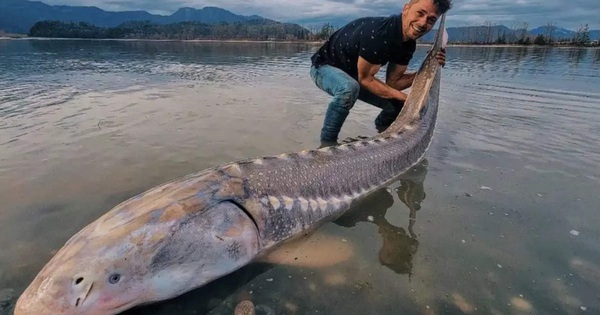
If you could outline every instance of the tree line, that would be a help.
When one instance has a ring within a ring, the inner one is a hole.
[[[549,24],[546,28],[545,34],[539,34],[534,38],[533,43],[537,45],[550,45],[571,44],[577,46],[590,46],[594,44],[591,40],[590,37],[588,24],[586,24],[577,29],[575,33],[572,37],[568,39],[560,38],[555,38],[554,32],[556,28],[553,24]],[[597,41],[595,44],[600,46],[600,41]]]
[[[459,38],[450,38],[450,43],[469,44],[480,44],[484,45],[489,44],[530,45],[573,46],[589,46],[600,45],[600,41],[595,41],[591,40],[589,26],[586,24],[580,27],[574,32],[568,35],[564,34],[558,34],[559,28],[553,23],[549,23],[542,28],[542,33],[535,35],[529,34],[529,23],[515,23],[510,29],[506,27],[495,25],[492,21],[487,21],[479,25],[475,26],[465,27],[463,34],[460,34]]]
[[[284,23],[263,19],[257,19],[243,22],[210,24],[198,22],[182,22],[170,24],[159,24],[148,21],[133,21],[124,23],[114,27],[100,27],[84,22],[41,21],[34,24],[27,35],[33,37],[68,38],[117,39],[197,40],[280,40],[293,41],[322,40],[327,38],[332,31],[333,27],[329,26],[324,30],[328,33],[313,33],[307,29],[296,24]]]
[[[264,40],[307,41],[322,41],[328,39],[338,28],[329,22],[319,26],[302,27],[296,24],[278,22],[265,19],[257,19],[248,21],[229,23],[210,24],[198,22],[182,22],[170,24],[159,24],[148,21],[135,21],[127,22],[115,27],[100,27],[84,22],[41,21],[33,25],[28,35],[32,37],[116,39],[158,39],[187,40],[201,39],[216,40]],[[450,44],[474,44],[551,45],[587,46],[600,45],[600,41],[593,42],[590,38],[590,32],[587,24],[581,27],[568,38],[557,34],[558,27],[552,23],[548,23],[544,28],[544,33],[533,36],[529,34],[529,23],[516,24],[510,29],[503,26],[498,26],[489,20],[480,25],[462,28],[460,33],[450,37]]]

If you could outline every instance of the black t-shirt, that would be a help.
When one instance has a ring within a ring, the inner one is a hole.
[[[359,55],[370,63],[384,65],[389,62],[407,66],[416,48],[416,41],[412,40],[403,43],[401,15],[393,15],[389,17],[367,17],[354,20],[335,32],[311,58],[313,65],[317,67],[326,64],[339,68],[357,79],[357,64]]]

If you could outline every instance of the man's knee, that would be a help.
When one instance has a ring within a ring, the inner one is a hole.
[[[336,92],[336,97],[340,99],[342,105],[347,109],[351,109],[355,103],[358,97],[360,90],[360,86],[357,81],[352,80],[342,83],[338,88]]]

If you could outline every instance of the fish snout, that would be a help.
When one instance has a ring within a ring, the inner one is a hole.
[[[66,301],[71,305],[69,306],[76,309],[83,307],[84,303],[88,297],[92,289],[94,284],[93,280],[88,277],[81,276],[77,276],[73,278],[71,290],[72,294],[70,296],[70,301]]]
[[[58,279],[51,277],[34,281],[31,286],[27,288],[19,298],[16,304],[14,312],[15,315],[34,315],[45,314],[49,315],[56,314],[87,314],[88,304],[85,303],[89,296],[94,284],[93,279],[82,276],[77,276],[70,279],[66,278]]]

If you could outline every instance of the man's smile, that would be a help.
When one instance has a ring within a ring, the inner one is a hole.
[[[424,32],[425,29],[417,26],[413,24],[411,25],[414,30],[418,33],[420,33]]]

